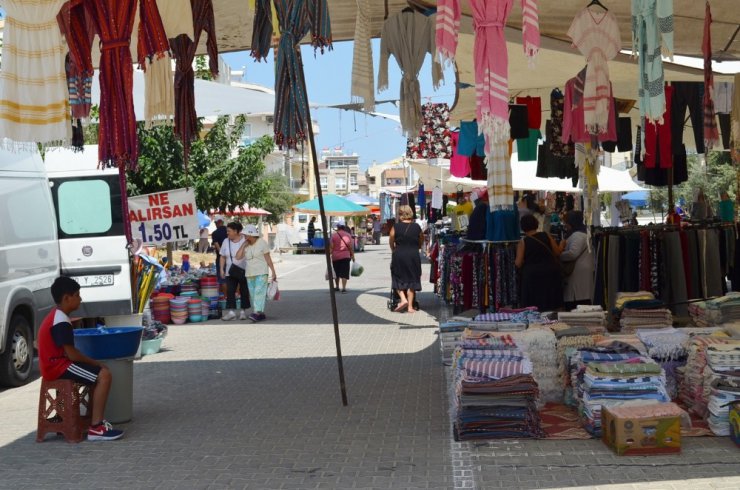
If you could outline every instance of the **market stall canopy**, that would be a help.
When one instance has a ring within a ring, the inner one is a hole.
[[[248,88],[238,87],[200,79],[195,79],[195,104],[196,114],[200,117],[243,114],[248,115],[272,115],[274,111],[275,98],[274,91],[267,89]],[[135,70],[133,91],[134,101],[134,108],[137,120],[144,120],[144,100],[145,96],[144,73],[139,70]],[[100,97],[99,73],[97,69],[93,79],[92,94],[92,104],[99,104]]]
[[[357,204],[364,206],[370,206],[375,205],[376,207],[379,203],[378,199],[370,196],[357,193],[352,193],[342,197],[348,200]]]
[[[213,4],[220,52],[241,51],[251,47],[253,11],[244,0],[215,0]],[[701,34],[703,27],[705,3],[694,0],[673,0],[674,10],[674,54],[701,57]],[[740,36],[734,36],[740,21],[740,10],[736,0],[712,0],[711,4],[714,20],[712,27],[712,38],[715,49],[715,59],[724,60],[736,59],[740,54]],[[538,2],[540,32],[545,45],[550,39],[570,44],[566,34],[575,15],[587,4],[586,0],[547,0]],[[357,7],[355,0],[327,0],[330,11],[333,41],[350,40],[354,38]],[[370,0],[371,32],[373,37],[379,37],[386,10],[384,5],[391,16],[411,4],[416,4],[423,8],[436,8],[436,0],[386,0]],[[607,6],[619,21],[623,49],[631,49],[631,1],[622,0],[609,2]],[[507,36],[521,39],[522,13],[517,1],[507,22]],[[471,10],[468,0],[461,0],[462,18],[461,32],[472,34]],[[198,54],[206,54],[204,38],[198,48]],[[303,43],[310,42],[310,35]],[[511,62],[515,56],[509,56]]]
[[[267,216],[273,214],[265,209],[259,208],[253,208],[245,204],[245,205],[237,207],[235,209],[222,212],[217,212],[212,210],[210,213],[211,215],[220,214],[224,216]]]
[[[367,208],[335,194],[323,194],[324,207],[326,216],[359,216],[371,213]],[[318,197],[314,199],[294,205],[292,209],[301,212],[316,214],[320,212],[319,202]]]
[[[512,185],[515,190],[549,191],[562,192],[582,192],[579,188],[573,186],[571,179],[545,178],[537,177],[537,162],[512,162]],[[641,191],[645,189],[633,181],[628,170],[619,170],[601,165],[598,177],[599,192],[620,192]]]
[[[424,183],[426,191],[431,191],[435,186],[439,186],[445,194],[453,193],[460,189],[468,192],[475,188],[482,187],[486,187],[487,183],[485,180],[474,180],[466,177],[462,178],[452,176],[449,169],[449,160],[444,159],[439,162],[439,165],[431,165],[425,160],[411,160],[410,164],[419,177],[417,184],[420,182]]]
[[[624,200],[629,201],[631,205],[636,206],[646,206],[648,202],[650,194],[646,189],[645,191],[637,191],[629,192],[621,196],[621,199]]]

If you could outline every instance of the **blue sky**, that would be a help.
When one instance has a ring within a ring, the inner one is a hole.
[[[374,160],[381,164],[405,154],[406,139],[402,137],[399,123],[385,119],[367,116],[358,112],[324,108],[312,110],[312,118],[319,122],[320,132],[317,136],[317,150],[341,146],[346,153],[357,153],[360,157],[360,164],[363,169],[371,165]],[[334,49],[315,56],[310,46],[302,48],[308,94],[312,103],[333,105],[350,103],[351,75],[353,51],[353,42],[334,42]],[[256,63],[246,51],[222,55],[227,63],[235,70],[245,69],[244,81],[274,88],[274,59],[271,51],[267,62]],[[431,80],[431,59],[428,54],[419,76],[423,104],[430,96],[432,102],[445,102],[452,104],[454,97],[454,73],[452,69],[445,70],[445,83],[435,92]],[[392,56],[389,62],[389,89],[376,95],[376,100],[398,99],[401,73],[395,60]],[[375,80],[377,87],[377,72],[379,64],[379,39],[372,40],[373,49]],[[393,104],[384,104],[376,106],[376,111],[391,114],[398,114],[398,110]]]

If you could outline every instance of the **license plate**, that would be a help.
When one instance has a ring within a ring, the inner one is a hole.
[[[88,287],[111,286],[114,284],[114,276],[111,274],[105,274],[101,275],[95,275],[77,276],[71,277],[79,283],[81,287]]]

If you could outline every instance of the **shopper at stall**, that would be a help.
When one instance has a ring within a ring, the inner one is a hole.
[[[735,214],[734,203],[731,199],[727,191],[723,191],[720,196],[721,199],[718,205],[718,215],[723,223],[733,223],[735,220]]]
[[[316,217],[312,216],[309,221],[307,228],[307,236],[309,244],[311,244],[313,239],[315,236],[315,227]]]
[[[350,276],[350,262],[354,260],[354,252],[352,244],[352,237],[344,224],[338,223],[336,226],[336,231],[332,235],[330,242],[330,250],[334,273],[335,285],[335,291],[339,291],[340,279],[342,284],[341,293],[347,293],[346,286]]]
[[[414,305],[415,292],[421,290],[421,263],[419,251],[423,246],[424,238],[421,227],[414,221],[412,209],[408,206],[400,206],[398,212],[398,222],[390,229],[389,244],[392,252],[391,267],[392,288],[397,291],[400,300],[394,311],[401,312],[405,310],[411,313],[415,312]]]
[[[560,260],[563,264],[563,268],[567,273],[563,290],[563,297],[566,310],[571,310],[581,304],[590,304],[593,292],[594,271],[593,254],[588,248],[588,240],[582,212],[574,210],[568,212],[565,217],[566,239],[559,244],[561,249]]]
[[[221,319],[225,321],[237,320],[236,307],[236,291],[238,286],[240,292],[241,304],[238,320],[247,320],[246,309],[251,306],[246,276],[246,260],[242,254],[241,258],[236,255],[247,240],[241,234],[243,227],[239,222],[230,222],[227,226],[227,239],[223,241],[221,248],[220,267],[221,276],[225,278],[227,289],[226,309]]]
[[[268,243],[261,238],[257,226],[249,224],[244,229],[245,242],[239,249],[235,258],[246,258],[246,274],[249,293],[254,312],[247,317],[253,322],[265,320],[265,307],[268,283],[268,273],[271,272],[271,281],[277,281],[276,272],[270,255]]]
[[[216,256],[216,274],[218,279],[220,292],[225,295],[226,291],[226,282],[224,277],[221,273],[220,260],[220,253],[222,244],[227,238],[227,229],[224,223],[224,218],[218,215],[214,217],[214,223],[217,225],[211,236],[212,240],[212,245],[214,248]]]
[[[525,235],[518,243],[515,264],[521,273],[520,307],[536,306],[540,311],[550,311],[560,308],[563,304],[562,270],[559,260],[561,249],[552,237],[547,233],[537,231],[539,223],[536,217],[530,214],[522,217],[520,221],[521,228]]]
[[[69,314],[78,309],[82,301],[80,294],[80,285],[74,280],[64,275],[56,279],[51,287],[51,293],[56,306],[46,317],[41,324],[38,335],[39,365],[42,377],[46,380],[67,379],[87,385],[92,386],[92,423],[88,430],[88,441],[104,441],[120,439],[125,432],[115,429],[103,418],[112,381],[111,372],[104,364],[85,355],[75,347],[73,329]]]
[[[209,243],[209,236],[208,229],[204,227],[200,229],[199,236],[198,247],[197,249],[198,253],[204,253],[207,251]]]
[[[483,240],[486,238],[487,224],[487,216],[489,212],[488,195],[487,190],[484,188],[472,190],[471,197],[475,199],[475,206],[472,214],[471,214],[467,231],[467,238],[470,240]]]

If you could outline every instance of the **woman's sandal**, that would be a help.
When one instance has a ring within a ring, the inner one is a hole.
[[[406,303],[401,303],[392,311],[397,312],[401,312],[406,308],[408,307],[408,302]]]

